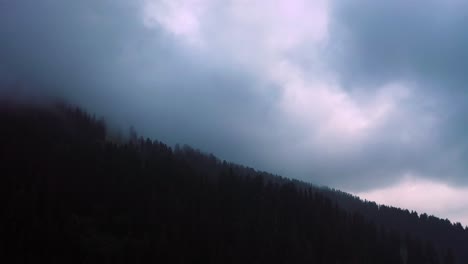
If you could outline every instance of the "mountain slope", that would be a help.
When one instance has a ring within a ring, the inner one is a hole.
[[[387,223],[381,219],[391,219],[402,210],[384,210],[341,193],[316,187],[299,181],[293,181],[226,162],[187,147],[172,149],[163,143],[133,136],[127,141],[110,140],[104,124],[81,110],[63,105],[44,107],[5,104],[0,108],[0,121],[2,125],[0,194],[2,203],[0,228],[1,258],[14,259],[13,263],[47,262],[52,263],[112,263],[145,262],[190,263],[194,262],[217,263],[467,263],[458,249],[452,250],[433,237],[421,235]],[[466,245],[467,232],[449,223],[441,229],[458,239],[461,245]],[[414,226],[423,226],[421,217],[416,217]]]

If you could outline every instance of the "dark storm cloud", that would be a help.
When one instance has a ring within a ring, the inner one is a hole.
[[[261,147],[264,133],[262,125],[271,122],[273,109],[269,104],[274,98],[260,97],[253,87],[256,83],[248,73],[230,64],[220,65],[192,52],[168,34],[156,28],[149,29],[143,25],[141,2],[134,1],[64,1],[47,0],[43,1],[2,1],[0,20],[0,74],[3,92],[12,95],[30,97],[45,97],[49,96],[63,98],[104,116],[122,128],[134,125],[141,134],[163,140],[171,144],[178,142],[185,143],[220,154],[224,157],[260,166],[255,156],[254,142]]]
[[[465,172],[468,168],[463,161],[467,156],[468,139],[466,135],[466,99],[468,78],[466,72],[468,65],[468,34],[465,28],[468,21],[468,5],[463,1],[364,1],[355,1],[335,2],[332,16],[331,31],[336,33],[331,35],[331,44],[328,48],[331,55],[329,59],[332,68],[337,70],[343,87],[350,90],[363,87],[370,89],[389,82],[402,80],[412,83],[414,92],[420,99],[411,101],[410,112],[418,113],[411,118],[433,117],[438,120],[438,126],[423,134],[431,133],[432,141],[425,147],[412,149],[410,141],[393,149],[381,144],[378,156],[385,156],[393,152],[396,157],[387,161],[396,161],[398,156],[403,157],[402,162],[392,165],[384,171],[392,171],[392,168],[406,168],[422,175],[445,180],[454,183],[468,183]],[[388,163],[377,162],[385,167]]]
[[[229,160],[292,177],[351,190],[365,190],[396,183],[408,174],[455,183],[467,184],[464,175],[468,144],[464,131],[465,95],[468,37],[464,29],[467,8],[464,3],[435,1],[421,3],[401,1],[382,2],[370,1],[317,1],[317,5],[301,0],[280,1],[279,7],[262,0],[252,7],[236,0],[225,6],[211,0],[190,1],[116,1],[0,0],[0,80],[4,94],[33,97],[48,96],[64,98],[106,118],[112,123],[124,129],[133,124],[141,134],[170,143],[186,143]],[[151,23],[145,20],[145,4],[153,2]]]
[[[333,39],[335,47],[342,51],[337,57],[335,62],[341,64],[343,78],[350,82],[385,81],[401,78],[417,79],[448,88],[462,88],[468,80],[464,70],[468,65],[468,35],[464,27],[468,21],[468,5],[463,1],[377,1],[363,0],[361,1],[348,1],[336,3],[333,13],[333,26],[337,33]]]

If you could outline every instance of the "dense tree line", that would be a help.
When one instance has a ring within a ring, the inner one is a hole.
[[[379,205],[374,202],[368,201],[363,201],[357,197],[337,190],[329,189],[322,189],[323,194],[339,204],[343,208],[349,211],[358,212],[368,219],[376,223],[401,232],[408,233],[426,240],[431,240],[439,251],[446,251],[450,249],[460,260],[468,260],[468,227],[464,227],[458,222],[453,223],[446,219],[441,219],[432,215],[428,215],[424,213],[419,214],[416,212],[384,205]]]
[[[2,127],[0,142],[1,173],[0,180],[0,256],[12,263],[139,263],[143,262],[170,263],[401,263],[465,263],[458,251],[454,251],[433,237],[403,229],[379,219],[398,219],[399,209],[376,208],[341,193],[290,180],[223,161],[186,146],[172,148],[158,141],[138,137],[135,132],[126,140],[111,139],[103,122],[81,110],[61,104],[47,107],[25,106],[4,103],[0,108],[0,123]],[[466,230],[446,222],[439,232],[449,232],[464,246],[467,240]],[[441,221],[415,214],[408,226],[426,227],[422,222]]]

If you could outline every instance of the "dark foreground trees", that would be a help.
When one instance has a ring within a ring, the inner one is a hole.
[[[0,122],[2,129],[0,141],[1,159],[0,194],[1,207],[0,222],[0,257],[10,263],[250,263],[454,263],[455,256],[451,251],[434,246],[434,242],[378,224],[356,210],[344,210],[322,192],[310,185],[298,183],[225,162],[187,147],[172,149],[160,142],[133,137],[127,142],[110,141],[103,123],[80,110],[64,106],[43,108],[5,105],[0,108]]]

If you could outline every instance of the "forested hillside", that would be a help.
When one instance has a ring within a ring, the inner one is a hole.
[[[140,138],[133,134],[125,140],[112,138],[104,123],[82,110],[62,104],[44,107],[21,105],[4,102],[0,107],[1,136],[0,141],[1,174],[0,179],[0,255],[4,263],[307,263],[442,263],[468,263],[465,251],[468,247],[468,231],[460,225],[434,217],[362,201],[348,194],[272,175],[221,160],[186,146],[172,148],[156,140]]]

